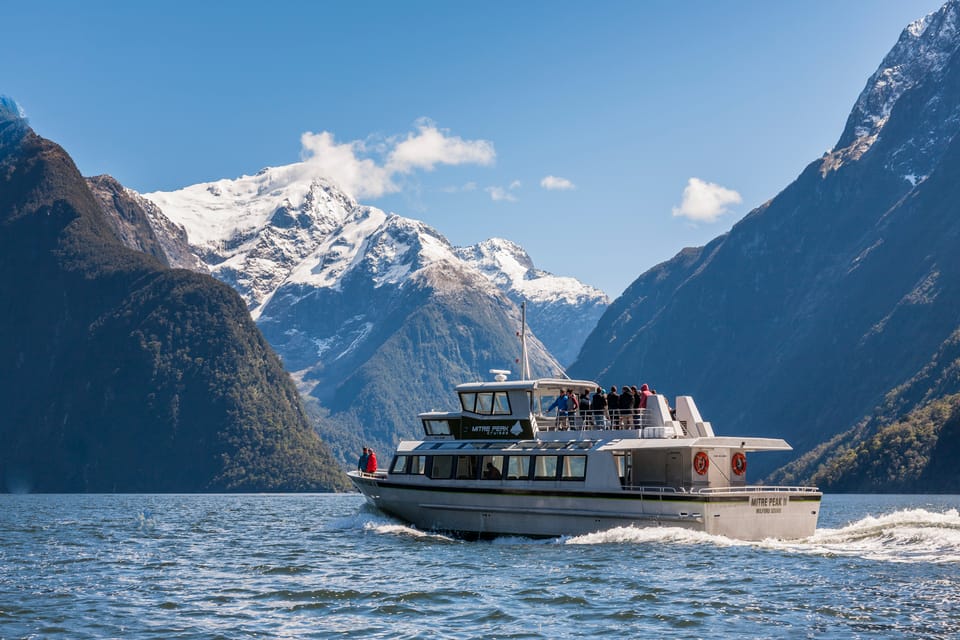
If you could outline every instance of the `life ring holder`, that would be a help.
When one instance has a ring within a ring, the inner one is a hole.
[[[741,452],[737,452],[732,456],[731,463],[731,468],[735,475],[740,476],[745,474],[747,463],[745,454]]]
[[[693,468],[696,473],[701,476],[706,474],[709,468],[709,457],[704,451],[698,451],[693,458]]]

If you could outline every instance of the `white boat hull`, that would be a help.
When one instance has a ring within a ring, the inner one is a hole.
[[[743,487],[728,491],[690,492],[662,490],[596,492],[516,486],[508,491],[475,485],[436,483],[404,483],[353,472],[349,475],[357,487],[377,509],[424,530],[451,532],[460,535],[488,537],[503,535],[542,537],[585,534],[617,527],[679,527],[743,540],[808,538],[814,533],[819,513],[821,494],[816,491],[783,488]]]

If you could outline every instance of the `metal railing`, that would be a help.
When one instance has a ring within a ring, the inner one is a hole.
[[[633,409],[629,410],[581,410],[572,412],[558,411],[556,416],[538,415],[537,420],[539,428],[545,431],[568,430],[632,430],[652,426],[652,414],[646,409]]]
[[[750,485],[749,486],[712,487],[708,488],[690,489],[691,493],[711,494],[718,493],[777,492],[792,493],[819,493],[819,487],[784,486]]]

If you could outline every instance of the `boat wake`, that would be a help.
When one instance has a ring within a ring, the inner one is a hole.
[[[907,509],[879,516],[868,516],[838,529],[818,529],[813,536],[803,541],[789,542],[766,541],[762,544],[795,551],[820,555],[855,556],[876,560],[903,563],[960,563],[960,514],[956,509],[934,512],[923,509]]]
[[[331,528],[342,530],[359,530],[376,534],[419,539],[426,539],[444,542],[455,542],[454,538],[438,533],[420,530],[392,519],[378,511],[372,510],[362,510],[355,515],[339,519],[333,523]]]
[[[860,557],[866,559],[902,563],[960,563],[960,514],[955,508],[940,513],[922,509],[898,510],[879,516],[868,516],[837,529],[821,528],[812,536],[803,540],[784,541],[771,539],[755,542],[737,540],[679,528],[661,527],[638,528],[626,527],[557,540],[563,544],[631,544],[653,542],[667,542],[677,544],[711,544],[724,547],[744,546],[830,557]]]

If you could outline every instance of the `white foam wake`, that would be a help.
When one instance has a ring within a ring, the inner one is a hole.
[[[907,509],[879,516],[868,516],[837,529],[818,529],[813,536],[803,541],[790,543],[767,541],[763,544],[808,553],[863,557],[869,559],[896,562],[960,563],[960,514],[955,508],[940,513],[921,509]]]
[[[960,563],[960,514],[955,508],[940,513],[921,509],[909,509],[878,516],[868,516],[837,529],[822,528],[809,538],[794,541],[770,540],[747,542],[685,529],[665,527],[622,527],[579,536],[559,539],[563,544],[612,544],[662,542],[678,544],[711,544],[717,546],[747,546],[815,555],[860,557],[872,560],[907,563]]]

